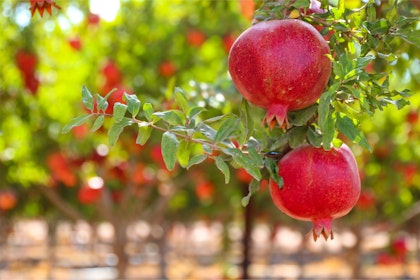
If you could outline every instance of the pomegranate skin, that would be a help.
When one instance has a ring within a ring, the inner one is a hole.
[[[357,164],[355,159],[349,147],[344,144],[339,148],[333,148],[328,151],[305,144],[293,150],[284,156],[278,163],[279,175],[284,179],[284,186],[281,190],[279,186],[272,181],[270,183],[270,192],[274,203],[281,211],[293,218],[305,221],[312,221],[314,226],[313,231],[313,235],[315,242],[322,233],[326,241],[330,235],[333,240],[332,225],[332,220],[344,216],[354,207],[358,200],[360,195],[361,187]]]
[[[255,106],[264,108],[268,111],[264,120],[272,129],[276,122],[281,126],[285,120],[288,126],[286,116],[288,111],[303,109],[313,104],[317,101],[327,85],[331,72],[332,65],[330,60],[326,55],[330,53],[328,44],[319,32],[311,25],[303,21],[295,19],[286,19],[282,20],[274,20],[261,22],[244,31],[235,41],[229,53],[228,64],[229,72],[236,87],[242,96]]]

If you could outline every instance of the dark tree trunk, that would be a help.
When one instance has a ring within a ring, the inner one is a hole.
[[[352,268],[352,279],[361,279],[363,278],[362,267],[361,248],[362,242],[362,237],[361,228],[360,226],[356,226],[352,228],[352,231],[356,238],[356,242],[354,246],[350,249],[349,261]]]
[[[129,257],[126,251],[127,239],[127,225],[123,222],[121,223],[115,223],[113,224],[115,235],[115,239],[113,245],[113,250],[118,259],[118,262],[116,266],[117,270],[117,279],[125,279],[127,275],[127,270],[129,263]]]
[[[252,200],[250,200],[248,205],[244,208],[243,215],[244,228],[242,241],[243,249],[243,258],[241,266],[242,268],[242,274],[241,279],[250,279],[249,274],[249,267],[251,263],[251,236],[253,224],[253,209],[252,211],[253,205]],[[247,195],[248,191],[248,185],[243,185],[244,195]]]

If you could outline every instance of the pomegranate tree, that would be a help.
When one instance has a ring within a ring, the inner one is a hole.
[[[275,204],[281,211],[295,219],[306,221],[312,221],[314,225],[313,232],[314,241],[322,234],[326,241],[330,235],[333,240],[332,224],[332,220],[346,215],[357,203],[360,193],[360,179],[356,161],[351,151],[348,146],[344,144],[339,148],[333,148],[327,151],[321,148],[317,148],[310,145],[304,144],[285,155],[278,163],[279,175],[284,179],[284,185],[281,189],[277,184],[272,181],[270,183],[270,193]]]
[[[241,34],[234,43],[229,54],[229,71],[233,81],[241,95],[251,103],[259,107],[265,108],[267,112],[264,120],[272,129],[277,121],[281,127],[286,120],[287,111],[303,109],[315,103],[323,92],[328,82],[331,72],[331,61],[327,56],[330,52],[328,44],[319,32],[311,25],[303,21],[294,19],[264,21],[254,25]]]

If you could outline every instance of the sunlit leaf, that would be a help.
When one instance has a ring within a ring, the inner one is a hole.
[[[192,148],[192,143],[188,141],[184,140],[179,141],[179,145],[177,153],[177,157],[178,161],[183,168],[187,167],[189,163],[189,160]]]
[[[179,145],[179,141],[178,140],[174,134],[168,131],[162,135],[162,137],[161,146],[163,159],[166,166],[168,170],[173,170],[175,167],[177,157],[177,153]]]
[[[83,86],[82,89],[82,102],[86,108],[87,109],[92,112],[94,109],[94,100],[92,95],[89,90],[86,86]]]
[[[141,103],[137,96],[134,94],[130,94],[124,93],[125,100],[127,101],[127,108],[130,113],[134,118],[139,113],[141,105]]]
[[[80,126],[93,116],[94,115],[88,114],[84,114],[74,118],[62,128],[62,133],[67,133],[72,129],[77,126]]]
[[[113,111],[113,117],[115,122],[118,123],[122,121],[124,117],[127,110],[127,105],[117,102],[114,104]]]
[[[217,156],[219,157],[216,157],[215,162],[217,167],[223,174],[225,178],[225,182],[226,184],[229,183],[230,179],[230,171],[229,167],[226,163],[221,156]]]
[[[153,128],[149,126],[139,126],[138,131],[138,132],[136,140],[136,144],[143,145],[147,142],[150,137],[153,130]]]
[[[91,132],[95,132],[96,131],[100,128],[101,128],[104,122],[105,116],[103,115],[99,115],[94,122],[93,125],[90,130]]]
[[[114,146],[116,143],[121,133],[125,127],[130,125],[133,123],[131,119],[125,118],[124,119],[117,123],[115,122],[112,124],[108,132],[108,139],[111,146]]]

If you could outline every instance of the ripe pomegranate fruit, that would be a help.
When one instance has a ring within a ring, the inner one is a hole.
[[[339,148],[333,148],[329,151],[306,144],[304,144],[285,155],[278,163],[279,175],[284,179],[284,186],[281,190],[278,185],[272,181],[270,183],[270,190],[271,196],[276,206],[283,212],[293,218],[305,221],[312,221],[314,225],[313,231],[313,235],[315,242],[322,233],[326,241],[330,235],[333,240],[332,224],[332,220],[346,215],[357,203],[361,191],[360,184],[360,179],[356,161],[351,151],[348,146],[344,144]]]
[[[251,103],[267,110],[264,120],[272,129],[277,121],[281,127],[284,122],[288,125],[286,116],[288,111],[302,109],[315,103],[325,89],[331,73],[331,61],[326,55],[330,53],[329,47],[322,35],[311,25],[303,21],[295,19],[285,19],[283,20],[274,20],[257,23],[242,33],[235,41],[230,51],[228,65],[230,74],[234,83],[241,95]]]

